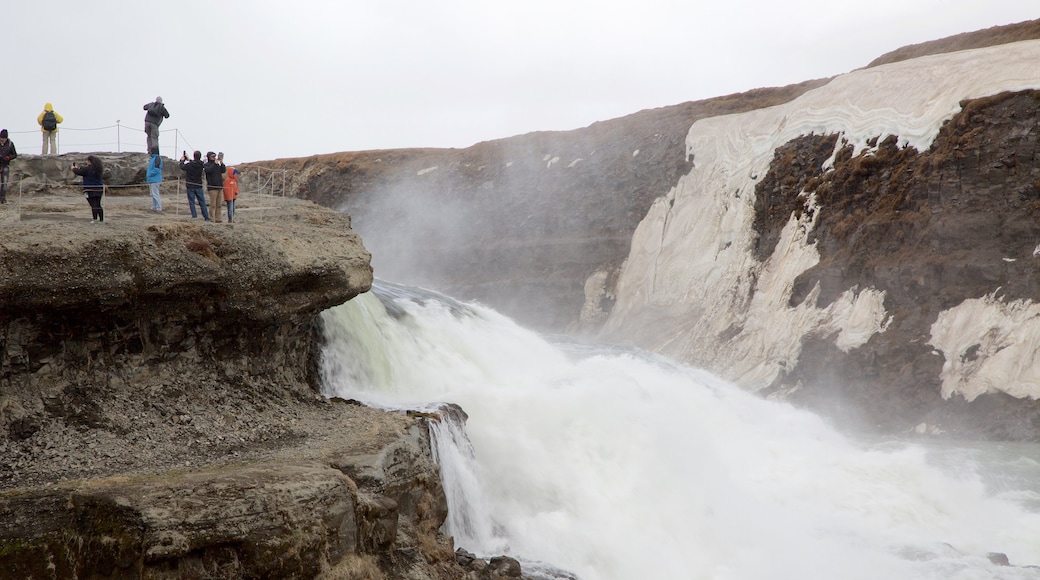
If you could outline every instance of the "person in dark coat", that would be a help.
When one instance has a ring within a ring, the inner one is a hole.
[[[208,193],[210,197],[210,214],[216,223],[221,223],[221,209],[223,198],[223,176],[226,171],[226,167],[223,162],[223,154],[218,155],[212,151],[207,153],[207,160],[204,167]]]
[[[195,207],[196,201],[200,209],[202,216],[205,221],[210,221],[209,214],[203,190],[203,182],[204,164],[201,158],[201,151],[194,151],[194,159],[189,160],[186,151],[182,155],[180,163],[180,169],[185,172],[185,178],[188,204],[192,219],[196,219],[198,216]]]
[[[14,143],[8,137],[8,130],[3,128],[0,132],[0,204],[8,204],[6,193],[10,172],[9,163],[18,156]]]
[[[82,187],[92,212],[92,223],[104,223],[104,214],[101,203],[104,190],[103,173],[103,166],[101,160],[93,155],[88,155],[86,164],[80,165],[74,162],[71,169],[75,175],[82,177]]]
[[[150,152],[154,148],[158,148],[159,126],[165,118],[169,118],[169,113],[164,104],[161,97],[156,97],[155,101],[150,103],[145,104],[143,108],[146,112],[145,121],[145,131],[147,138],[147,150]]]

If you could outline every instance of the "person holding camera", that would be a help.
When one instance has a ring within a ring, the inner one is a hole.
[[[221,207],[223,199],[223,176],[226,171],[226,167],[223,162],[223,152],[217,154],[211,151],[207,153],[207,160],[204,167],[208,192],[210,199],[210,214],[216,223],[221,223]]]
[[[104,190],[103,175],[103,166],[101,160],[93,155],[88,155],[86,164],[80,165],[74,162],[71,169],[75,175],[82,177],[82,187],[92,212],[92,223],[104,223],[104,214],[101,202]]]
[[[153,147],[158,149],[159,126],[165,118],[169,118],[169,113],[164,104],[161,97],[156,97],[155,101],[150,103],[145,104],[143,108],[146,112],[145,121],[145,131],[147,138],[147,150],[151,151]]]
[[[203,182],[204,164],[201,159],[201,151],[194,151],[194,159],[190,160],[184,150],[180,163],[180,169],[185,172],[185,178],[188,204],[192,220],[198,217],[195,206],[196,202],[205,221],[210,221],[210,218],[203,190]]]

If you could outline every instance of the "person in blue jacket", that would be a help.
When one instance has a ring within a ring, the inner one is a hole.
[[[160,193],[160,186],[163,176],[163,162],[162,158],[159,154],[159,150],[157,146],[150,149],[151,154],[147,168],[145,181],[149,184],[149,189],[152,202],[151,209],[154,212],[162,212],[162,203]]]
[[[101,160],[93,155],[88,155],[86,164],[80,165],[74,162],[71,167],[74,174],[82,177],[82,187],[92,211],[92,222],[97,223],[104,223],[104,213],[101,204],[102,196],[104,191],[103,174],[103,166]]]

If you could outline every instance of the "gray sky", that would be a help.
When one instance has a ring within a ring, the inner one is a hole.
[[[569,130],[646,109],[848,72],[895,48],[955,34],[1040,17],[1035,0],[871,0],[868,4],[825,0],[523,0],[185,0],[169,2],[55,0],[48,2],[5,2],[0,17],[5,49],[0,96],[0,126],[8,128],[21,153],[39,153],[40,139],[36,117],[48,101],[66,118],[60,134],[61,151],[144,151],[143,104],[161,95],[171,111],[160,140],[164,155],[176,156],[183,149],[224,151],[233,163],[334,152],[407,147],[467,147],[477,142],[543,130]]]

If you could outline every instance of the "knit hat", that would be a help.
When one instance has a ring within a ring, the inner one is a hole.
[[[0,130],[0,138],[4,138],[4,139],[8,138],[8,131],[7,129],[4,129]]]
[[[163,102],[161,96],[157,96],[155,100],[155,102],[160,104]]]

